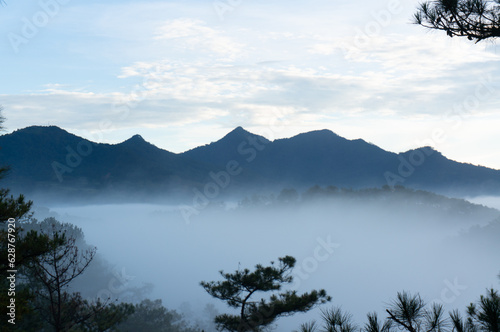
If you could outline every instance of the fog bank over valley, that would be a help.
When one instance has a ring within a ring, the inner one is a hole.
[[[21,332],[249,332],[500,332],[500,65],[500,0],[268,1],[215,0],[211,1],[0,1],[0,25],[5,33],[2,56],[4,81],[0,103],[0,249],[2,331]]]
[[[298,260],[293,275],[295,279],[291,287],[300,293],[323,288],[334,298],[325,307],[337,305],[352,313],[357,324],[364,324],[367,312],[376,311],[383,317],[385,306],[401,291],[419,292],[426,301],[443,303],[446,310],[463,309],[489,287],[498,287],[498,259],[500,231],[500,211],[482,206],[429,193],[400,188],[394,191],[380,190],[352,192],[340,190],[329,196],[325,188],[318,194],[312,190],[299,196],[286,191],[271,197],[255,195],[231,204],[221,202],[201,209],[188,219],[183,217],[181,205],[130,204],[94,205],[73,207],[52,205],[49,211],[41,209],[38,218],[48,214],[55,214],[58,220],[71,223],[83,229],[86,242],[97,247],[101,257],[111,263],[117,271],[134,278],[125,286],[144,288],[135,295],[153,299],[160,298],[167,308],[189,312],[201,319],[206,304],[213,303],[220,313],[231,311],[221,302],[213,299],[199,286],[200,281],[220,280],[219,269],[229,273],[261,263],[265,265],[289,254]],[[297,329],[302,322],[319,318],[320,310],[277,320],[278,331]],[[498,207],[499,197],[476,198],[473,202]]]

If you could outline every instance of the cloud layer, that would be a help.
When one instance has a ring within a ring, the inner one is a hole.
[[[350,138],[363,137],[389,150],[398,151],[416,146],[417,142],[430,138],[435,127],[447,133],[447,140],[433,143],[447,155],[461,160],[500,168],[500,158],[492,154],[498,141],[499,101],[495,98],[500,87],[497,81],[500,57],[493,44],[474,44],[435,33],[428,34],[421,28],[408,24],[415,3],[394,1],[376,4],[360,0],[355,4],[342,1],[335,5],[321,0],[309,6],[297,1],[269,3],[243,1],[223,11],[216,6],[193,2],[122,4],[67,4],[20,52],[32,74],[24,83],[14,77],[0,97],[11,130],[34,124],[54,124],[83,134],[99,132],[105,141],[115,142],[128,138],[122,136],[138,132],[156,144],[172,151],[182,151],[217,138],[238,125],[260,132],[279,122],[281,131],[272,133],[279,138],[309,130],[327,128]],[[53,70],[36,72],[42,65],[32,52],[38,49],[47,56],[45,64]],[[12,18],[0,26],[5,31],[19,31],[19,22]],[[18,5],[11,10],[22,17],[29,17],[28,9]],[[465,149],[466,143],[473,141],[481,145]],[[193,139],[185,139],[194,131]],[[7,64],[15,58],[6,57]],[[82,26],[82,12],[86,22]],[[15,66],[7,72],[15,73]]]

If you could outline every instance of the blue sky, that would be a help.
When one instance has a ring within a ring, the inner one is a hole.
[[[493,40],[477,44],[410,24],[418,0],[289,1],[224,0],[204,1],[101,1],[49,0],[28,2],[10,1],[0,9],[1,54],[0,105],[4,106],[7,132],[33,125],[55,125],[95,141],[117,143],[137,133],[159,147],[175,152],[180,152],[218,139],[237,126],[273,139],[292,136],[302,132],[327,128],[349,139],[362,138],[387,150],[399,152],[425,145],[432,145],[449,158],[499,169],[500,115],[500,47]]]

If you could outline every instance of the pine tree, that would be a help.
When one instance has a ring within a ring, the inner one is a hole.
[[[479,301],[476,303],[471,303],[467,308],[467,316],[464,320],[457,309],[450,314],[454,329],[458,332],[474,332],[479,331],[496,332],[500,332],[500,297],[497,290],[489,289],[486,295],[481,295]]]
[[[458,36],[463,36],[469,39],[478,42],[485,39],[500,37],[500,1],[472,0],[439,0],[437,1],[428,1],[421,3],[414,17],[414,23],[418,24],[427,28],[445,31],[449,37]]]
[[[291,272],[296,262],[295,257],[287,256],[279,258],[279,262],[276,266],[273,261],[270,266],[265,267],[259,264],[255,266],[254,272],[248,269],[238,270],[231,274],[220,271],[221,276],[226,280],[222,281],[201,282],[201,286],[212,296],[226,302],[230,307],[239,309],[239,315],[224,314],[216,316],[215,321],[219,330],[240,332],[247,331],[261,331],[263,327],[269,326],[279,317],[292,315],[297,312],[306,312],[318,305],[331,300],[324,290],[314,291],[298,295],[296,291],[287,291],[271,295],[267,300],[263,298],[257,301],[252,298],[257,292],[274,292],[280,291],[283,285],[291,283],[293,279]]]
[[[426,308],[426,304],[418,294],[412,295],[406,292],[397,293],[397,297],[386,311],[389,315],[389,318],[398,328],[406,330],[409,332],[441,332],[446,326],[446,318],[444,318],[444,309],[442,305],[437,304],[433,304],[430,308]]]

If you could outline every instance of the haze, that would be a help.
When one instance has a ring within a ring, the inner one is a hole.
[[[137,204],[67,207],[55,207],[50,210],[59,215],[58,219],[75,224],[83,229],[87,243],[96,246],[102,257],[112,263],[118,271],[134,278],[127,287],[150,283],[154,286],[151,292],[142,296],[153,299],[161,298],[167,308],[190,312],[198,319],[203,319],[203,310],[206,304],[213,303],[220,312],[228,312],[228,308],[218,301],[212,299],[199,285],[200,281],[221,280],[218,271],[232,272],[239,268],[250,268],[259,263],[266,264],[288,254],[297,258],[295,281],[291,288],[302,292],[323,288],[334,298],[330,305],[338,305],[353,314],[357,324],[364,324],[367,312],[377,311],[384,317],[384,308],[399,291],[419,292],[427,302],[438,301],[445,304],[447,310],[457,309],[462,310],[489,287],[498,287],[498,243],[484,243],[479,239],[466,236],[470,227],[488,225],[500,212],[493,210],[467,215],[460,211],[449,211],[445,207],[417,206],[398,199],[386,202],[359,203],[342,200],[333,202],[315,201],[295,206],[255,207],[208,208],[187,222],[183,219],[178,206]],[[302,323],[318,317],[319,313],[318,308],[309,313],[277,320],[278,331],[296,329]],[[488,202],[500,202],[499,198],[488,198]]]

